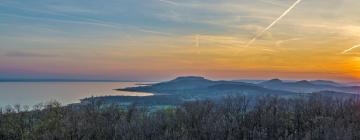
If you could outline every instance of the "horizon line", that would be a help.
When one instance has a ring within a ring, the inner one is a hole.
[[[0,78],[0,82],[155,82],[157,81],[145,80],[128,80],[110,79],[75,79],[57,78]]]
[[[76,79],[58,78],[0,78],[0,82],[162,82],[167,81],[172,79],[155,80],[130,80],[110,79]],[[223,79],[215,78],[215,79],[202,76],[196,76],[198,77],[202,77],[206,79],[215,80],[237,81],[266,81],[268,80],[279,79],[283,81],[302,81],[300,80],[313,81],[321,80],[328,81],[339,82],[341,81],[336,80],[322,79],[289,79],[283,78],[285,79],[279,78],[274,78],[254,79],[248,78],[240,79],[242,78],[236,79]],[[356,83],[360,81],[348,81],[350,82],[340,82],[343,83]],[[171,79],[177,78],[180,77],[194,77],[192,76],[178,76]]]

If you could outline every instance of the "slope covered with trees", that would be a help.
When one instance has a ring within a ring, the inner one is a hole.
[[[272,96],[262,97],[256,98],[254,103],[251,103],[249,98],[243,96],[231,97],[227,97],[218,102],[208,100],[187,102],[177,107],[165,108],[155,111],[133,105],[124,108],[115,104],[108,106],[94,100],[86,105],[67,106],[63,107],[57,102],[52,102],[44,105],[40,104],[31,109],[27,107],[17,106],[9,106],[1,109],[0,114],[0,139],[5,140],[11,139],[15,140],[19,139],[34,140],[62,139],[77,140],[82,139],[86,140],[93,139],[105,140],[112,139],[139,139],[137,140],[150,139],[180,139],[184,140],[199,139],[264,139],[268,140],[289,139],[313,139],[340,140],[360,139],[360,101],[356,98],[334,98],[314,95],[309,98],[286,99]]]

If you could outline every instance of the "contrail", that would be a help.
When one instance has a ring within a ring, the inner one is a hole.
[[[195,46],[198,47],[200,46],[200,42],[199,35],[195,35]]]
[[[197,54],[200,54],[202,52],[199,50],[200,44],[200,35],[196,34],[198,35],[195,35],[195,47],[199,49],[197,49]]]
[[[295,7],[303,0],[298,0],[293,4],[280,16],[275,20],[272,23],[259,33],[251,40],[247,43],[246,47],[248,47],[252,45],[252,43],[254,43],[257,39],[257,38],[261,37],[264,33],[270,29],[275,25],[284,17]]]
[[[360,43],[359,45],[356,45],[348,49],[343,51],[342,54],[345,54],[356,48],[360,47]]]

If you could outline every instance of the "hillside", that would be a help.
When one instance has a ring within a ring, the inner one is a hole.
[[[190,76],[188,77],[179,77],[173,80],[158,83],[150,85],[135,87],[130,87],[116,90],[122,91],[139,92],[144,92],[153,93],[155,96],[141,97],[130,97],[118,96],[100,97],[96,98],[109,102],[114,102],[122,104],[136,103],[146,105],[177,105],[182,102],[197,100],[207,100],[205,99],[218,100],[228,96],[245,96],[253,98],[264,96],[275,96],[289,98],[293,98],[316,94],[323,96],[338,97],[356,96],[350,92],[355,90],[359,87],[336,86],[332,85],[336,82],[312,81],[306,81],[306,80],[291,82],[285,82],[279,79],[274,79],[256,84],[233,81],[215,81],[200,77]],[[83,102],[86,102],[84,98]]]
[[[116,89],[118,90],[125,91],[144,92],[148,92],[156,94],[168,94],[172,95],[179,94],[194,94],[194,95],[198,94],[213,95],[211,94],[221,93],[222,95],[235,94],[239,94],[244,95],[242,94],[250,95],[248,94],[263,95],[276,95],[280,96],[284,95],[295,94],[295,93],[287,91],[276,90],[272,89],[268,89],[255,84],[247,83],[243,82],[225,81],[214,81],[206,79],[203,77],[197,77],[191,76],[189,77],[179,77],[173,80],[147,86],[135,87],[126,88],[122,89]]]

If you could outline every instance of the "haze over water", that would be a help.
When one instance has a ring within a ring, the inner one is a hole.
[[[18,104],[31,106],[39,103],[54,100],[60,101],[63,105],[72,103],[76,103],[80,101],[80,99],[93,96],[119,95],[134,96],[146,96],[153,95],[150,93],[136,93],[134,92],[116,91],[112,89],[127,87],[136,86],[137,82],[0,82],[0,106],[3,107],[7,105],[13,105]]]

